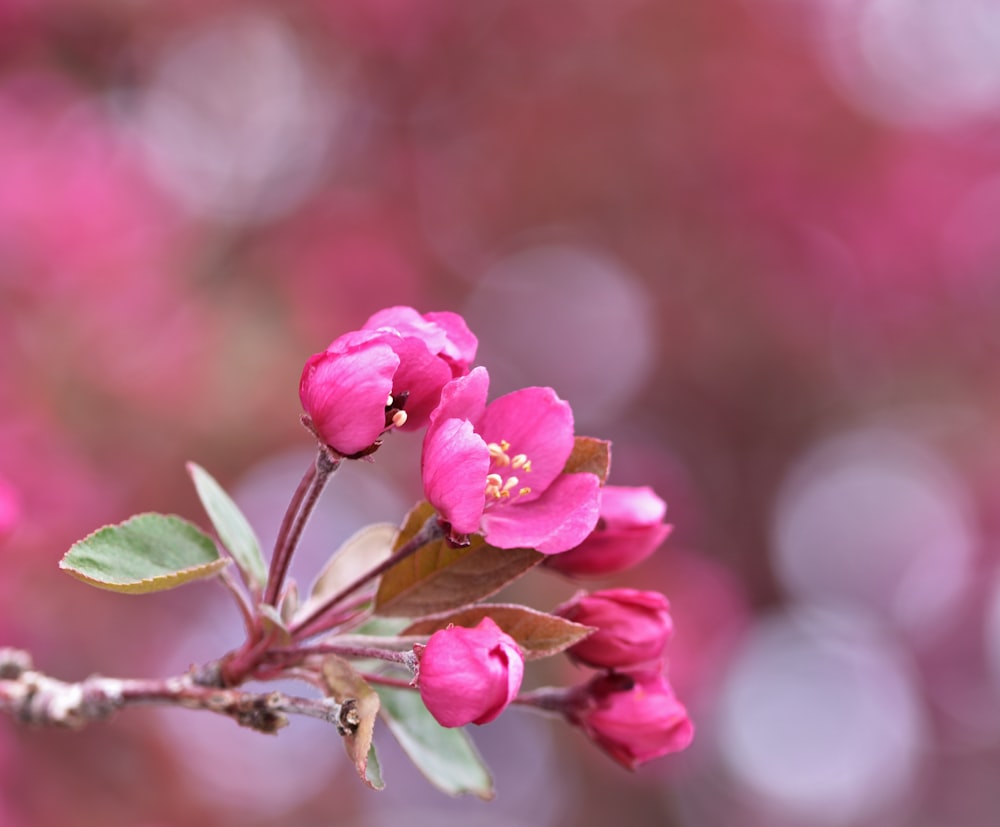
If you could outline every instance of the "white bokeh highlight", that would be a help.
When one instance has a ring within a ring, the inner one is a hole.
[[[961,478],[944,459],[916,438],[887,427],[854,430],[825,440],[812,447],[795,465],[781,487],[774,512],[772,549],[776,574],[787,591],[801,601],[817,604],[840,603],[879,615],[897,627],[918,636],[932,634],[937,624],[945,623],[970,583],[976,535],[969,495]]]
[[[995,118],[1000,98],[1000,5],[994,0],[746,0],[774,28],[804,33],[814,44],[815,52],[832,85],[857,109],[881,121],[904,127],[953,128],[983,118]]]
[[[344,81],[333,83],[312,64],[294,33],[276,19],[252,12],[230,15],[183,34],[165,47],[138,102],[137,131],[155,177],[178,201],[197,214],[228,222],[253,222],[274,218],[295,206],[323,180],[321,173],[335,136],[341,138],[351,105]]]
[[[776,823],[846,825],[889,813],[903,805],[918,772],[927,730],[910,666],[902,650],[874,624],[863,622],[853,613],[794,611],[767,617],[759,623],[732,664],[724,680],[713,727],[722,759],[735,778],[760,800],[760,807],[773,813]]]
[[[571,402],[578,423],[602,423],[629,406],[648,380],[654,365],[657,347],[655,319],[650,297],[636,275],[608,251],[590,246],[555,242],[534,245],[500,256],[486,269],[462,312],[480,339],[479,362],[490,366],[491,396],[532,385],[553,386],[562,397]]]

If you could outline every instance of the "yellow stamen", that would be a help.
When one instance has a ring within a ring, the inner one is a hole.
[[[395,427],[402,427],[405,423],[407,419],[407,415],[405,411],[401,410],[398,410],[392,415],[391,420]]]

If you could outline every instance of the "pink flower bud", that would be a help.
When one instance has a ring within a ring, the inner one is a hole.
[[[597,677],[588,684],[585,692],[567,713],[570,722],[580,726],[595,743],[616,761],[630,769],[655,758],[685,749],[693,739],[694,727],[683,705],[677,700],[667,679],[659,672],[637,672],[633,673],[610,673]]]
[[[459,315],[451,313],[421,314],[409,307],[393,307],[380,311],[371,317],[361,329],[339,336],[324,352],[313,355],[306,363],[300,382],[300,398],[312,429],[323,442],[342,456],[356,456],[369,450],[389,426],[411,430],[426,425],[432,410],[438,405],[442,387],[454,377],[467,373],[476,349],[476,340]]]
[[[621,588],[590,593],[581,592],[570,601],[557,608],[554,613],[583,625],[596,627],[596,631],[570,648],[568,652],[575,660],[598,668],[621,669],[648,664],[661,658],[666,643],[672,635],[673,627],[667,599],[657,592]]]
[[[650,487],[632,487],[606,486],[601,489],[600,516],[597,526],[579,545],[559,555],[546,558],[545,565],[571,576],[601,576],[618,572],[634,566],[652,554],[668,536],[673,527],[663,522],[667,505]]]
[[[443,727],[457,727],[470,723],[483,724],[495,719],[517,695],[523,677],[524,659],[515,640],[502,631],[491,618],[485,616],[475,628],[450,626],[433,634],[425,647],[417,647],[419,666],[416,681],[425,706]]]

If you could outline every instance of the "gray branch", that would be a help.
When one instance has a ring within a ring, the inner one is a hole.
[[[328,698],[314,699],[292,696],[277,691],[257,693],[230,688],[218,688],[201,685],[189,674],[160,679],[126,679],[92,676],[75,683],[61,681],[34,670],[30,655],[18,649],[0,648],[0,711],[28,725],[80,728],[94,721],[101,720],[128,706],[159,704],[206,710],[232,718],[240,725],[271,735],[288,724],[288,714],[306,715],[334,724],[341,735],[350,734],[356,727],[352,700],[339,704]]]

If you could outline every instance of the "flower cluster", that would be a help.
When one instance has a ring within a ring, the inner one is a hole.
[[[665,503],[648,487],[603,486],[603,477],[569,462],[577,444],[571,407],[549,387],[527,387],[488,402],[489,376],[485,367],[472,367],[478,342],[459,315],[448,313],[420,314],[408,307],[393,307],[375,314],[359,330],[342,335],[306,363],[299,389],[307,423],[328,450],[342,459],[371,455],[389,430],[425,427],[421,468],[424,492],[444,542],[451,547],[467,545],[474,539],[495,556],[526,549],[539,553],[546,567],[567,576],[598,577],[622,571],[650,556],[669,534]],[[560,712],[619,762],[631,768],[651,758],[684,748],[690,742],[694,728],[663,673],[665,647],[674,630],[666,597],[654,592],[620,588],[579,594],[549,615],[582,632],[561,647],[575,663],[601,671],[580,687],[519,695],[527,653],[503,625],[510,613],[445,615],[425,644],[417,644],[415,685],[427,709],[443,727],[491,722],[513,701]]]
[[[145,513],[97,531],[73,545],[59,566],[90,585],[126,593],[154,591],[217,575],[238,602],[247,634],[241,646],[176,678],[143,682],[126,698],[119,682],[44,698],[15,713],[39,722],[64,723],[105,710],[100,703],[83,708],[73,699],[108,690],[120,705],[155,701],[210,709],[263,732],[277,732],[290,712],[334,722],[362,780],[374,788],[381,785],[372,739],[377,717],[387,717],[390,729],[404,744],[421,743],[421,750],[407,752],[441,789],[491,795],[490,789],[462,787],[471,777],[490,778],[467,767],[478,759],[458,727],[495,721],[511,704],[560,715],[619,763],[629,768],[688,746],[694,728],[665,676],[665,649],[674,631],[668,600],[658,593],[624,587],[580,592],[552,612],[486,600],[535,567],[563,576],[598,576],[619,572],[649,556],[668,534],[663,501],[651,489],[608,486],[610,443],[575,434],[573,409],[549,387],[526,387],[489,401],[489,373],[473,364],[478,343],[460,315],[393,307],[376,313],[360,328],[342,335],[307,361],[299,382],[304,424],[319,441],[317,454],[290,499],[267,564],[248,519],[204,468],[189,462],[188,471],[217,535],[213,537],[175,515]],[[425,497],[399,525],[368,526],[335,551],[302,601],[288,572],[303,531],[331,476],[358,458],[373,461],[390,432],[424,430],[420,469]],[[591,675],[574,686],[521,690],[528,661],[562,654]],[[301,679],[323,691],[320,699],[238,691],[245,682]],[[18,519],[17,498],[0,483],[0,542]]]

